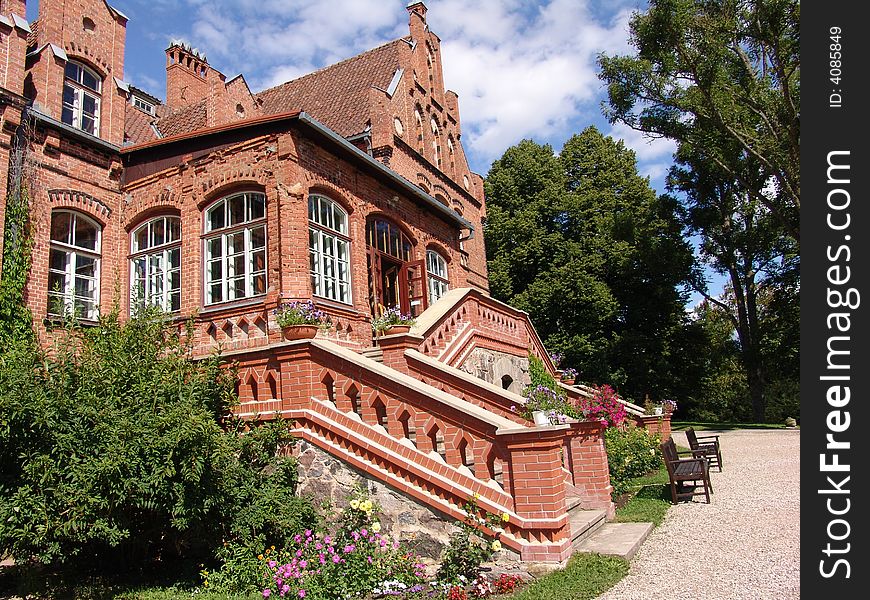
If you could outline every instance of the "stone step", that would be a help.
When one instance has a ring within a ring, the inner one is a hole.
[[[596,553],[604,555],[620,557],[629,560],[633,557],[653,528],[653,523],[646,522],[630,523],[614,523],[610,522],[603,525],[590,535],[578,542],[575,542],[574,547],[575,552]]]
[[[597,530],[605,524],[606,520],[606,511],[602,510],[586,510],[578,508],[572,508],[568,513],[571,531],[572,541],[574,545],[594,534]]]
[[[360,354],[370,359],[383,364],[383,352],[382,348],[378,347],[372,347],[361,350]]]

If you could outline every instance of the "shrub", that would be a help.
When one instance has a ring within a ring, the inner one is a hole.
[[[330,534],[309,530],[294,536],[290,544],[278,550],[274,558],[263,556],[258,557],[268,569],[268,581],[262,589],[263,596],[267,598],[272,596],[326,600],[361,597],[378,590],[379,594],[413,589],[417,586],[422,587],[424,567],[413,554],[381,533],[377,513],[377,506],[361,493],[356,491],[349,507],[338,516],[336,529]]]
[[[605,427],[617,426],[623,423],[627,415],[625,407],[619,400],[615,391],[608,385],[594,387],[591,397],[581,397],[578,403],[578,407],[582,413],[585,419],[601,421]]]
[[[206,562],[225,541],[245,545],[269,543],[310,522],[314,511],[294,495],[296,479],[294,463],[275,454],[291,440],[284,421],[258,427],[241,436],[229,412],[234,398],[234,372],[222,367],[218,355],[195,361],[173,327],[158,313],[151,311],[122,325],[114,314],[101,319],[98,325],[82,331],[70,324],[51,353],[23,340],[5,345],[0,354],[0,543],[18,562],[60,563],[82,557],[98,569],[113,572],[154,563],[171,564],[181,557]]]
[[[450,542],[442,554],[440,566],[435,576],[439,582],[452,585],[469,585],[478,576],[481,564],[490,559],[502,546],[498,539],[502,524],[508,520],[507,512],[500,516],[488,513],[477,505],[477,494],[463,505],[467,516],[456,524],[459,529],[450,537]],[[490,543],[481,531],[486,528],[496,532],[496,539]]]
[[[659,447],[660,440],[659,436],[651,436],[642,428],[630,425],[623,429],[612,427],[605,429],[605,440],[611,483],[616,495],[624,493],[629,489],[631,479],[645,474],[662,466],[662,459]]]

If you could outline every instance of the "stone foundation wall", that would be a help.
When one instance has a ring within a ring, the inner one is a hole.
[[[372,500],[382,507],[380,521],[384,530],[390,537],[403,542],[424,558],[436,560],[440,557],[443,546],[447,544],[452,533],[457,530],[452,519],[447,519],[442,515],[340,461],[308,442],[298,441],[294,453],[298,459],[299,495],[311,497],[316,506],[328,501],[336,511],[347,507],[349,497],[358,486],[364,488]]]
[[[524,387],[530,383],[528,358],[515,356],[501,352],[483,348],[475,348],[460,368],[464,371],[497,386],[515,393],[521,394]]]

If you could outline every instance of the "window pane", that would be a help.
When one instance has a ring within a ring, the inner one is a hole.
[[[341,233],[347,234],[347,222],[345,214],[341,208],[334,204],[334,215],[335,229]]]
[[[314,196],[309,196],[308,203],[308,218],[312,221],[317,222],[318,209],[317,205],[318,201],[318,197]]]
[[[52,270],[65,271],[66,267],[68,253],[54,248],[50,252],[50,264],[49,268]]]
[[[74,113],[73,109],[64,105],[62,112],[62,122],[68,125],[75,126],[74,119]]]
[[[56,212],[52,214],[51,235],[51,240],[66,243],[70,243],[70,237],[72,214],[65,212]]]
[[[238,195],[227,199],[228,206],[229,220],[230,226],[239,224],[245,222],[245,195]]]
[[[74,240],[73,244],[77,247],[84,248],[91,250],[96,250],[98,241],[98,231],[96,226],[92,223],[85,219],[80,217],[75,217],[75,224]]]
[[[265,196],[262,194],[250,194],[250,216],[249,220],[255,220],[265,217]]]
[[[65,68],[65,77],[80,82],[80,78],[81,68],[76,64],[71,62],[67,62]]]
[[[168,251],[168,260],[169,268],[174,269],[180,268],[180,248],[176,248]]]
[[[210,290],[210,303],[219,302],[223,300],[222,287],[221,283],[211,285]]]
[[[225,225],[225,203],[223,201],[208,211],[207,219],[207,230],[209,231],[223,228]]]
[[[162,218],[152,221],[151,230],[152,246],[158,246],[164,244],[166,240],[165,224],[164,220]]]
[[[133,252],[146,249],[149,247],[148,236],[149,226],[146,224],[135,231],[134,235]]]
[[[179,218],[171,217],[167,219],[169,226],[169,234],[168,241],[177,241],[181,239],[181,222]]]
[[[254,277],[253,284],[253,294],[257,295],[260,294],[265,294],[266,290],[266,280],[265,275],[261,274]]]
[[[223,256],[222,245],[222,239],[221,237],[209,239],[207,243],[208,253],[208,258],[215,258]]]
[[[81,68],[82,77],[81,75],[81,83],[85,86],[95,91],[100,91],[100,83],[98,79],[90,72]]]
[[[255,249],[265,247],[265,242],[266,234],[265,227],[258,227],[251,230],[251,247]]]
[[[83,103],[82,104],[83,112],[88,115],[95,116],[97,111],[97,99],[89,94],[85,93],[82,99]]]
[[[209,281],[220,281],[223,277],[223,265],[221,260],[214,260],[209,263]]]
[[[81,255],[76,255],[75,271],[77,275],[90,277],[94,277],[96,274],[96,259]]]
[[[265,268],[265,251],[259,251],[252,254],[252,271],[263,271]]]
[[[83,115],[82,118],[81,129],[84,131],[93,135],[96,135],[96,123],[94,119],[90,117]]]
[[[65,290],[66,283],[66,278],[63,273],[49,272],[49,292],[63,293]]]

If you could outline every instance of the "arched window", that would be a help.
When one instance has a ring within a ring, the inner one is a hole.
[[[96,136],[99,132],[100,105],[101,99],[101,77],[93,70],[80,63],[70,61],[66,63],[63,93],[62,122]]]
[[[433,135],[433,140],[432,144],[433,148],[433,156],[435,165],[441,168],[442,164],[441,149],[440,142],[441,144],[439,127],[436,119],[432,116],[430,123]]]
[[[179,217],[171,216],[161,216],[145,222],[133,231],[131,242],[130,271],[131,311],[140,310],[149,305],[156,305],[169,312],[179,311],[181,303],[181,221]]]
[[[242,192],[218,200],[205,211],[205,252],[205,305],[258,296],[266,294],[266,229],[265,194],[257,192]]]
[[[350,304],[351,300],[350,273],[349,263],[350,257],[350,240],[348,236],[348,216],[341,206],[332,200],[319,194],[310,194],[308,201],[309,229],[309,254],[312,291],[314,295]]]
[[[431,249],[427,251],[427,275],[429,291],[429,305],[435,302],[447,292],[448,288],[448,280],[447,261],[437,252]]]
[[[421,154],[425,153],[424,152],[424,130],[422,113],[420,108],[418,104],[414,111],[414,115],[417,131],[417,135],[418,147]]]
[[[48,287],[48,313],[54,315],[64,315],[71,314],[79,318],[94,320],[98,318],[101,246],[101,227],[93,220],[79,213],[68,210],[55,210],[52,214],[51,224]]]
[[[434,63],[433,54],[431,46],[427,43],[426,47],[427,53],[427,66],[429,83],[429,87],[430,93],[434,93]]]

